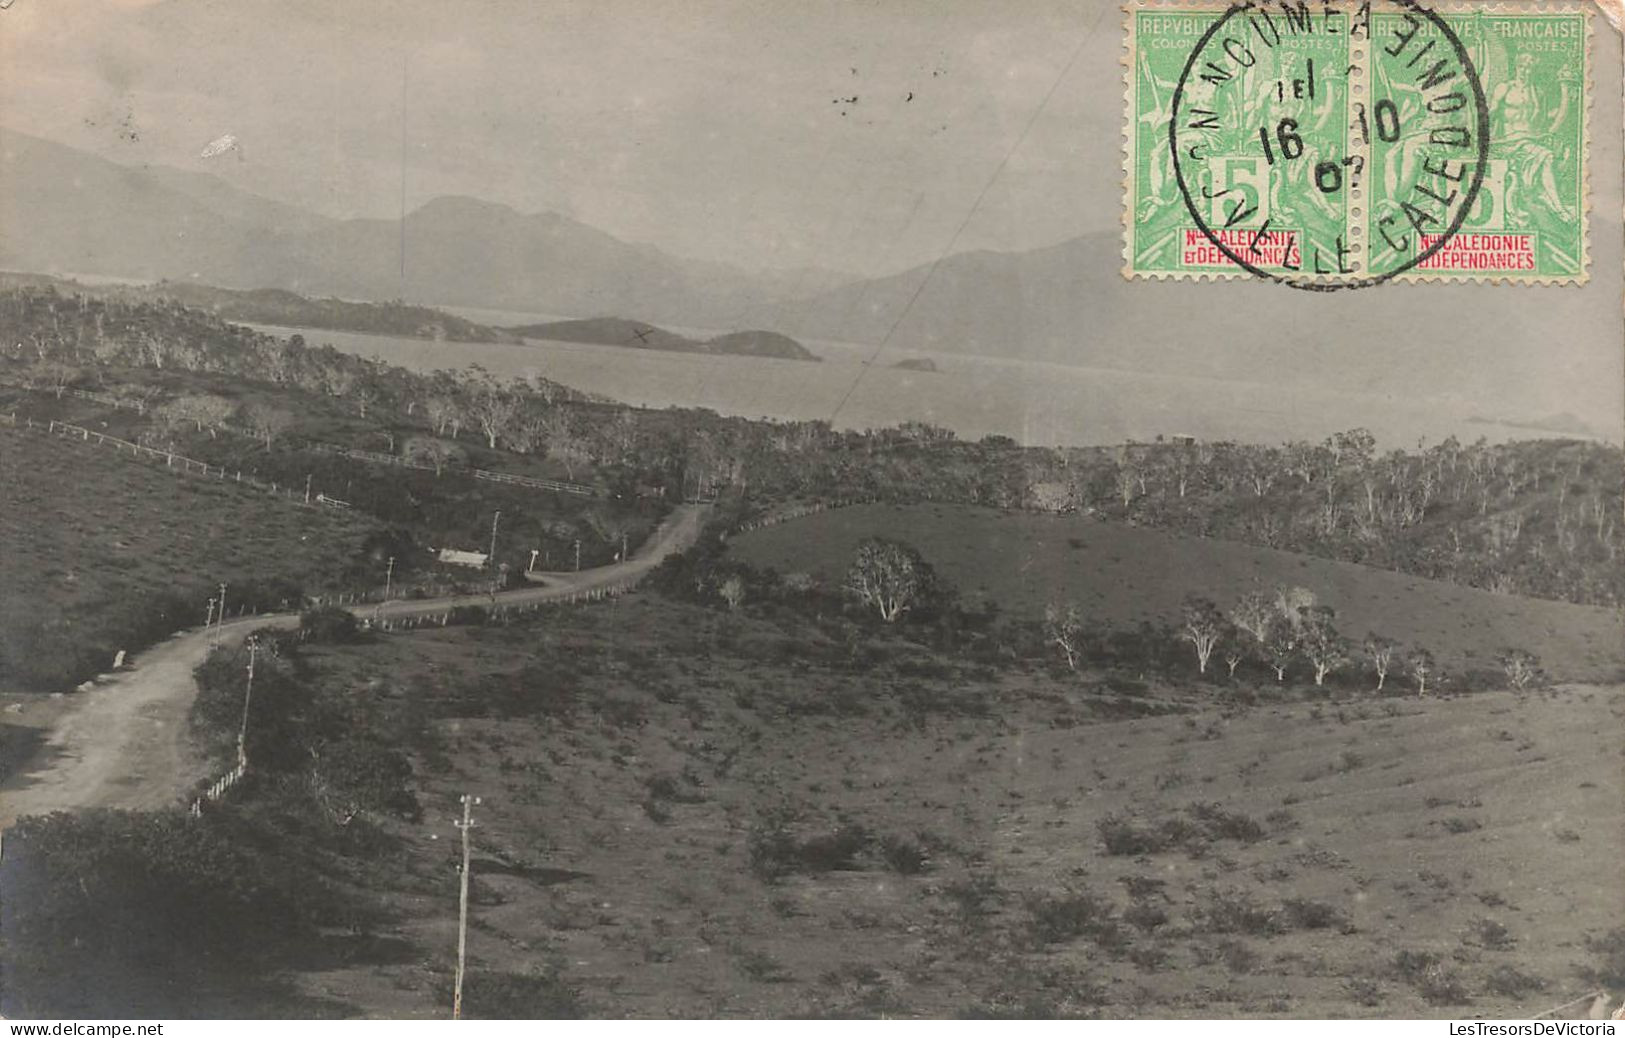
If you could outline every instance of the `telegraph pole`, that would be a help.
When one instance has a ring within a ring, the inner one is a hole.
[[[243,712],[239,737],[239,764],[246,764],[246,734],[248,725],[253,679],[258,643],[256,638],[250,637],[247,642],[249,653]]]
[[[389,598],[391,589],[393,565],[395,560],[391,555],[388,560],[388,565],[386,571],[386,585],[383,596],[375,608],[373,614],[373,620],[375,624],[380,621],[383,609]]]
[[[308,474],[305,483],[304,503],[308,506],[311,502],[311,492],[312,474]]]
[[[497,510],[493,517],[490,548],[486,563],[490,568],[492,576],[490,595],[493,610],[499,585],[499,569],[496,558],[497,534],[501,511]]]
[[[579,539],[574,540],[574,568],[576,572],[580,572],[580,555],[581,543]]]
[[[462,843],[462,855],[457,962],[454,984],[453,1020],[460,1019],[466,959],[466,937],[469,895],[470,855],[470,841],[469,832],[475,825],[471,815],[472,807],[481,803],[480,798],[465,794],[460,798],[463,808],[462,821],[453,824],[461,831]]]
[[[217,644],[218,639],[214,627],[214,616],[217,599],[212,596],[208,601],[208,609],[206,617],[206,630],[209,635],[209,640],[211,647]]]

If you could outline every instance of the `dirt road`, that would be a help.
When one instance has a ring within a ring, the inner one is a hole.
[[[206,630],[183,632],[131,659],[125,669],[101,677],[62,718],[36,757],[0,786],[0,831],[22,816],[96,807],[150,809],[178,803],[206,772],[206,763],[193,754],[186,736],[186,718],[197,689],[191,674],[208,653],[212,637]],[[624,586],[637,581],[670,555],[695,543],[702,526],[706,505],[680,505],[631,557],[619,563],[577,573],[544,575],[544,585],[497,595],[498,604],[514,606],[567,598],[592,590]],[[491,595],[470,595],[433,599],[392,601],[382,612],[389,619],[442,613],[458,606],[488,606]],[[296,628],[299,619],[294,613],[231,621],[218,634],[221,641],[231,643],[262,627]],[[356,616],[372,618],[375,605],[354,606]]]

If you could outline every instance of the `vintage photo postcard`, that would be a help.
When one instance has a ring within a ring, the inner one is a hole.
[[[1625,1005],[1625,362],[1621,35],[1605,4],[1553,0],[0,0],[0,1014],[9,1020],[1097,1019],[1593,1020],[1600,1035]]]

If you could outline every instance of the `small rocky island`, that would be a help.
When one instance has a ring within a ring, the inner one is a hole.
[[[934,373],[940,373],[940,369],[931,358],[906,358],[895,363],[892,367],[899,370]]]
[[[617,346],[661,351],[760,357],[818,362],[821,358],[790,337],[770,331],[748,330],[721,335],[707,340],[693,339],[642,321],[612,317],[602,317],[516,326],[506,330],[523,338]]]

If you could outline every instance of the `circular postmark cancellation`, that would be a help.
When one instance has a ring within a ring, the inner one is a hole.
[[[1375,285],[1426,263],[1459,233],[1483,186],[1491,152],[1489,102],[1471,52],[1446,19],[1415,0],[1240,0],[1210,14],[1212,20],[1190,51],[1171,96],[1167,129],[1174,180],[1195,226],[1186,251],[1293,287],[1321,291]]]

